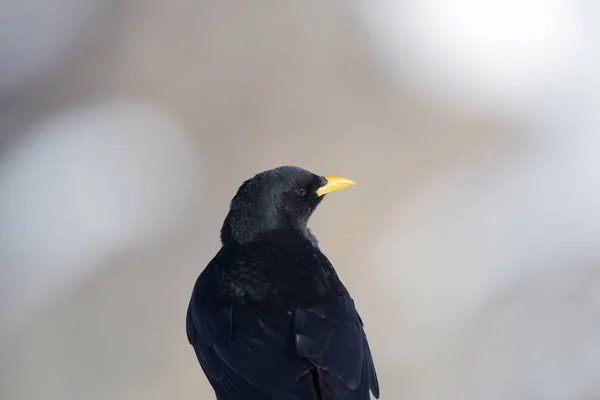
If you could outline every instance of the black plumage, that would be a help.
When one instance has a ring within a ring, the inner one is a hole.
[[[307,226],[308,219],[327,192],[349,185],[351,181],[330,177],[321,177],[296,167],[279,167],[259,174],[243,183],[233,200],[221,231],[222,247],[196,281],[187,312],[187,335],[202,368],[214,390],[218,400],[368,400],[370,390],[377,399],[379,390],[374,364],[361,320],[351,297],[329,261],[319,249],[316,239]]]

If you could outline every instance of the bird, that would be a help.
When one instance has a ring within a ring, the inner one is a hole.
[[[284,166],[257,173],[241,185],[232,199],[220,233],[221,248],[197,278],[193,288],[186,315],[187,338],[218,400],[369,400],[370,392],[379,399],[379,385],[374,363],[362,320],[348,291],[341,281],[330,261],[321,251],[316,237],[307,226],[309,219],[326,194],[355,185],[355,181],[337,176],[321,176],[295,166]]]

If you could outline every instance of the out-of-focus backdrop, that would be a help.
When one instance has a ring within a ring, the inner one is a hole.
[[[330,196],[313,217],[312,228],[356,300],[373,347],[383,399],[438,400],[567,400],[600,398],[600,41],[600,8],[597,2],[581,0],[384,0],[276,2],[153,0],[5,0],[0,8],[0,396],[5,400],[62,399],[211,399],[213,394],[185,337],[184,315],[195,278],[219,248],[218,233],[229,202],[240,183],[258,171],[282,165],[297,165],[321,174],[340,174],[357,180],[358,188]]]

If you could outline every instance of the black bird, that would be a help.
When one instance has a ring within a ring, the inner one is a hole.
[[[233,199],[221,230],[222,247],[196,280],[186,317],[187,336],[218,400],[369,400],[369,390],[378,399],[379,389],[375,368],[361,319],[355,308],[354,302],[329,261],[319,249],[316,239],[307,226],[308,219],[327,193],[356,184],[351,180],[338,177],[322,177],[297,167],[281,167],[260,173],[243,183]]]

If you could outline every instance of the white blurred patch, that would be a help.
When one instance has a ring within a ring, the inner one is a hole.
[[[166,239],[190,212],[191,208],[198,199],[200,180],[197,155],[186,131],[160,108],[137,101],[117,101],[71,111],[45,120],[24,134],[15,148],[9,150],[0,165],[0,297],[0,315],[15,323],[26,318],[37,306],[78,279],[87,276],[114,252],[140,250]]]
[[[587,60],[596,41],[592,31],[587,30],[595,23],[586,18],[583,2],[575,0],[416,0],[391,1],[385,0],[365,0],[363,9],[367,26],[377,52],[395,76],[428,98],[477,112],[510,115],[520,115],[538,111],[568,89]]]
[[[74,46],[97,16],[108,0],[3,0],[0,5],[0,95],[10,90],[52,67]]]
[[[600,389],[594,380],[600,372],[600,338],[590,331],[598,332],[600,307],[597,291],[600,286],[600,170],[598,125],[580,115],[575,119],[554,119],[552,124],[537,127],[538,131],[464,161],[460,167],[441,175],[397,213],[397,218],[386,221],[369,257],[368,265],[378,265],[376,281],[384,285],[380,293],[398,293],[386,299],[387,315],[395,315],[371,335],[384,342],[390,341],[384,332],[395,332],[397,346],[382,356],[400,371],[411,371],[413,379],[397,384],[411,386],[412,399],[500,399],[598,398]],[[565,134],[567,128],[577,133]]]

